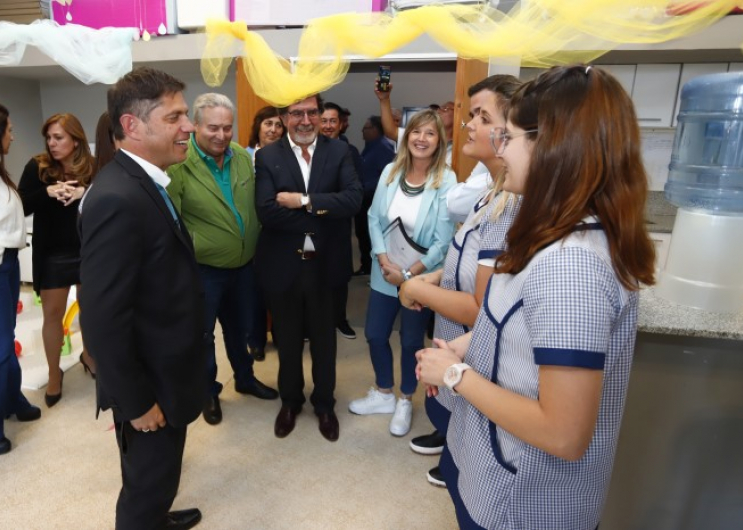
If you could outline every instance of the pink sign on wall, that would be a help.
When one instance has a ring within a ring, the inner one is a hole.
[[[230,0],[230,17],[232,21],[244,21],[249,25],[262,26],[287,25],[300,26],[305,24],[310,19],[348,12],[365,13],[377,11],[384,11],[388,4],[388,0],[247,0]]]
[[[75,0],[70,4],[62,5],[58,2],[52,0],[52,6],[53,20],[62,25],[69,23],[81,25],[97,29],[104,27],[132,27],[140,29],[140,33],[160,34],[171,33],[174,26],[170,21],[175,19],[175,11],[169,8],[173,1],[163,0]]]

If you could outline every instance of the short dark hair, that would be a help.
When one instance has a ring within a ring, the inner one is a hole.
[[[159,100],[163,95],[184,92],[186,84],[178,79],[162,71],[147,67],[140,67],[133,70],[121,78],[117,82],[108,92],[107,98],[108,102],[108,112],[112,122],[115,140],[123,140],[125,136],[120,120],[123,114],[132,114],[144,121],[148,121],[150,114],[159,104]]]
[[[339,114],[341,117],[346,118],[350,117],[351,115],[351,113],[349,109],[347,108],[341,108]]]
[[[373,115],[368,118],[369,123],[373,127],[378,131],[380,135],[384,136],[384,132],[381,117],[377,115]]]
[[[343,109],[337,104],[332,102],[325,102],[323,105],[323,112],[327,110],[335,110],[337,113],[339,118],[342,117],[343,113]]]
[[[294,102],[293,104],[299,103],[301,101],[308,98],[313,97],[316,99],[317,106],[321,111],[324,107],[324,101],[319,93],[313,95],[309,95],[305,98]],[[281,116],[288,114],[288,110],[291,105],[284,107],[279,107],[278,110]]]

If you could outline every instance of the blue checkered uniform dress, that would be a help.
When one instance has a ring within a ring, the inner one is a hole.
[[[474,293],[479,258],[496,258],[504,250],[506,235],[520,207],[521,196],[513,196],[495,221],[491,220],[492,210],[498,202],[498,195],[488,203],[482,204],[482,200],[477,202],[450,244],[446,257],[440,286],[445,289]],[[469,331],[468,327],[437,314],[435,320],[434,337],[450,341]]]
[[[622,287],[613,270],[605,234],[592,219],[568,237],[541,250],[519,275],[497,274],[492,277],[464,361],[480,374],[504,388],[536,400],[539,392],[539,365],[570,366],[603,370],[603,383],[600,407],[595,432],[586,454],[577,462],[562,460],[529,445],[495,425],[461,396],[455,396],[441,468],[455,504],[461,528],[512,530],[593,530],[597,527],[608,489],[626,394],[636,333],[638,294]]]
[[[446,256],[440,286],[445,289],[474,293],[479,259],[496,257],[504,250],[506,235],[521,205],[521,196],[513,196],[495,221],[491,220],[492,210],[498,202],[499,196],[496,196],[487,203],[483,204],[482,199],[474,205],[467,218],[452,240]],[[469,327],[436,313],[435,320],[434,337],[450,341],[470,331]],[[437,401],[448,410],[452,396],[447,387],[440,387]]]

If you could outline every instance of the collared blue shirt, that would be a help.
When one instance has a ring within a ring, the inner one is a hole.
[[[222,193],[228,205],[235,216],[239,226],[241,235],[244,235],[244,223],[235,205],[232,191],[230,174],[231,162],[233,152],[228,146],[224,154],[223,167],[220,169],[214,158],[202,151],[195,140],[193,132],[190,139],[199,156],[204,162],[214,178]]]

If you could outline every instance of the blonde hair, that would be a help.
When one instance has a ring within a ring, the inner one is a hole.
[[[408,147],[408,140],[411,132],[433,121],[438,134],[438,144],[429,166],[426,184],[435,190],[441,186],[447,166],[446,159],[446,151],[447,147],[446,136],[442,120],[434,110],[426,109],[414,115],[406,127],[402,138],[398,143],[398,151],[387,179],[386,184],[390,185],[399,173],[402,178],[413,169],[413,158]]]

